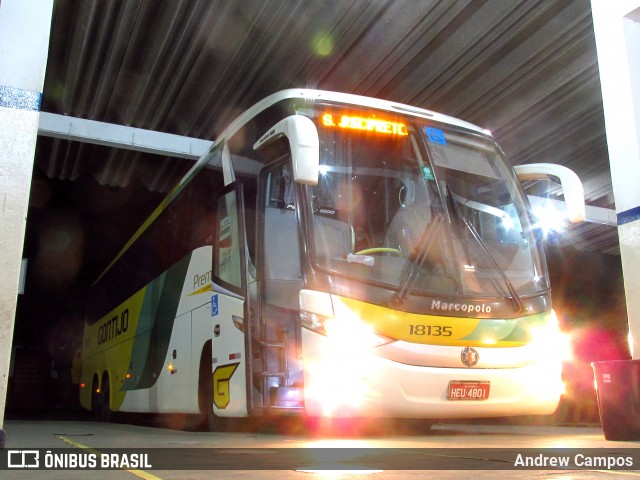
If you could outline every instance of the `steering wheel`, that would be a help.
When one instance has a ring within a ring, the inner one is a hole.
[[[357,255],[363,255],[379,253],[391,253],[397,255],[401,255],[401,251],[399,249],[387,247],[373,247],[375,248],[370,248],[362,250],[354,253]]]

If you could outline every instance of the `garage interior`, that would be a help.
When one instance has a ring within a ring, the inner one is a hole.
[[[212,141],[235,116],[265,96],[285,88],[302,87],[353,93],[396,101],[452,115],[489,129],[514,165],[541,162],[562,164],[574,170],[584,184],[586,205],[615,211],[590,0],[540,0],[326,1],[194,0],[171,2],[153,0],[95,1],[55,0],[41,111]],[[6,416],[77,413],[76,389],[69,370],[81,340],[84,304],[89,286],[145,218],[190,167],[194,161],[41,135],[37,141],[23,258],[29,259],[24,293],[18,298]],[[560,424],[597,423],[598,417],[590,361],[631,357],[627,345],[627,322],[618,233],[614,221],[597,219],[551,233],[546,247],[554,304],[564,329],[573,334],[576,360],[565,368],[571,390],[553,421]],[[530,184],[527,192],[561,200],[557,189]]]

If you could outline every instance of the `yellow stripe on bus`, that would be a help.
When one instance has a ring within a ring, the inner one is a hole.
[[[93,374],[97,374],[100,382],[104,371],[108,373],[111,383],[110,394],[112,411],[118,411],[127,393],[119,389],[128,374],[134,374],[140,372],[129,372],[133,347],[138,324],[141,315],[146,287],[140,290],[106,315],[85,330],[83,342],[84,346],[82,360],[82,381],[86,386],[81,392],[81,405],[87,409],[91,409],[91,395]]]
[[[342,315],[351,315],[355,314],[369,325],[378,333],[387,337],[413,343],[452,346],[477,346],[512,347],[525,345],[526,341],[515,341],[487,338],[470,339],[469,336],[481,326],[483,321],[504,323],[507,330],[511,330],[518,320],[485,320],[477,318],[451,317],[405,312],[369,303],[343,297],[333,296],[334,314],[338,318]]]
[[[188,295],[191,296],[203,293],[210,292],[211,290],[211,286],[210,284],[195,290]]]

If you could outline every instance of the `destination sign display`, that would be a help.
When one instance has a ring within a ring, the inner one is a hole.
[[[322,115],[322,123],[325,127],[374,132],[382,134],[402,136],[407,136],[408,132],[406,124],[373,117],[367,117],[355,115],[336,115],[332,113],[326,113]]]

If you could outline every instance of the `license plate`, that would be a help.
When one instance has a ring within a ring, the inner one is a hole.
[[[489,398],[490,386],[490,381],[450,381],[448,387],[448,400],[485,400]]]

